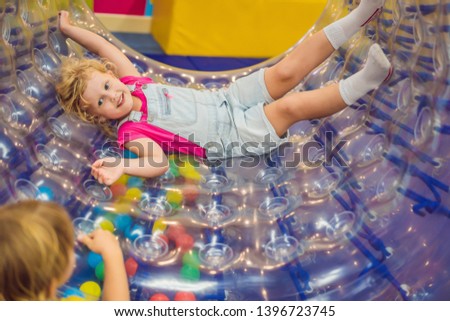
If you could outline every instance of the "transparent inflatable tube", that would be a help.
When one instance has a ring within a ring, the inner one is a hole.
[[[445,142],[449,134],[448,3],[444,1],[388,1],[381,16],[309,75],[295,90],[310,90],[340,79],[360,68],[370,43],[377,42],[385,48],[396,70],[389,82],[345,110],[328,118],[297,123],[292,127],[293,141],[274,153],[248,163],[236,158],[217,168],[187,159],[172,158],[170,171],[161,177],[149,180],[126,176],[110,187],[98,184],[90,175],[89,165],[97,158],[122,154],[115,143],[97,129],[63,113],[56,99],[54,83],[62,56],[93,56],[65,38],[57,30],[57,11],[68,9],[77,23],[108,38],[126,53],[143,74],[172,85],[214,90],[260,68],[277,62],[283,55],[249,68],[212,73],[178,69],[146,58],[115,39],[97,20],[82,1],[0,1],[0,15],[3,37],[0,41],[0,145],[0,203],[30,198],[55,201],[65,206],[72,216],[76,233],[87,232],[97,227],[111,230],[119,237],[124,250],[132,300],[147,300],[161,292],[173,300],[178,292],[191,292],[199,300],[450,300],[449,268],[450,258],[447,249],[450,209],[449,186],[449,148]],[[77,265],[74,275],[60,293],[62,300],[98,299],[97,287],[102,281],[96,276],[97,260],[84,248],[77,245]],[[331,0],[310,33],[316,31],[354,7],[353,1]],[[332,139],[334,143],[346,141],[339,153],[346,166],[338,162],[326,163],[326,148],[316,148],[305,163],[300,157],[311,142],[320,147]]]

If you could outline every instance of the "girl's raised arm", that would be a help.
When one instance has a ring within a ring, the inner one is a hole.
[[[67,37],[73,40],[88,50],[98,55],[103,58],[105,58],[112,62],[117,68],[118,77],[131,76],[140,76],[140,74],[125,54],[117,47],[102,37],[91,31],[72,25],[69,19],[69,14],[66,10],[59,13],[59,27],[61,32]]]

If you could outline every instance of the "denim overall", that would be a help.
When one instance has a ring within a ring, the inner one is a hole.
[[[263,77],[263,70],[239,79],[229,87],[217,91],[203,90],[173,86],[156,83],[144,84],[141,88],[147,100],[148,115],[146,120],[142,120],[142,113],[134,111],[126,118],[119,123],[119,127],[128,121],[139,122],[145,121],[148,123],[180,136],[204,148],[208,159],[213,160],[246,155],[241,146],[249,142],[256,144],[263,141],[267,135],[277,146],[287,140],[287,136],[282,138],[277,136],[263,111],[263,105],[271,101],[264,84]],[[248,147],[253,155],[262,154],[269,151],[259,147]],[[135,91],[135,85],[128,85],[131,91]]]

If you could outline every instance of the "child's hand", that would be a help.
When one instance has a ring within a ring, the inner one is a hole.
[[[78,240],[84,244],[92,251],[99,254],[103,257],[111,253],[116,253],[119,251],[121,251],[119,243],[115,236],[110,232],[102,229],[98,229],[88,235],[85,234],[78,237]]]
[[[64,34],[66,34],[67,30],[71,25],[69,18],[69,14],[68,12],[63,10],[59,12],[59,27],[60,31]]]
[[[98,160],[93,163],[91,173],[98,182],[102,184],[108,185],[112,184],[124,174],[124,166],[122,160],[118,158],[111,157],[107,157]]]

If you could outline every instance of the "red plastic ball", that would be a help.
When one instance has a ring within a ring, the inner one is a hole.
[[[177,292],[175,295],[174,300],[177,301],[196,301],[196,297],[194,293],[190,292]]]
[[[182,253],[189,251],[192,248],[194,244],[194,240],[192,236],[186,233],[185,233],[177,236],[175,240],[176,246],[178,249],[179,247]]]
[[[182,188],[182,192],[185,202],[190,203],[194,203],[197,199],[200,193],[198,186],[191,184],[189,185],[187,185]]]
[[[185,230],[184,226],[180,225],[169,225],[165,233],[169,239],[174,241],[179,235],[184,234],[185,234]]]
[[[170,300],[165,294],[159,293],[155,293],[157,294],[152,295],[149,300],[150,301],[170,301]]]
[[[117,183],[116,183],[112,185],[111,184],[110,189],[114,198],[117,198],[125,195],[127,191],[127,186],[123,184]]]
[[[125,262],[125,267],[127,275],[128,276],[130,277],[135,275],[137,271],[138,267],[138,263],[131,257],[129,257]]]

